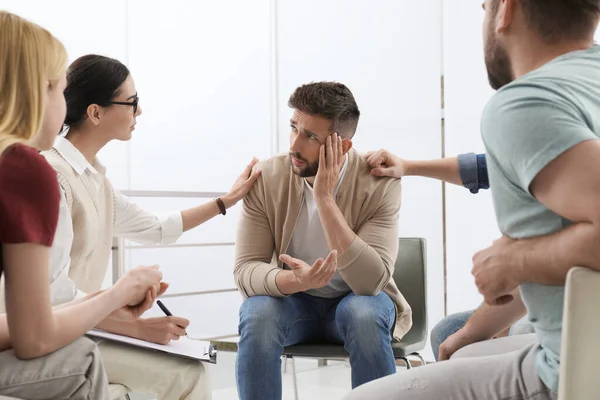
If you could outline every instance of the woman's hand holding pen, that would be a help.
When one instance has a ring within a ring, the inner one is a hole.
[[[109,290],[115,290],[120,295],[125,294],[123,307],[110,314],[112,319],[127,321],[132,330],[128,334],[139,339],[159,344],[167,344],[172,340],[177,340],[182,336],[186,335],[186,329],[190,323],[187,319],[173,316],[163,303],[157,302],[167,316],[155,318],[140,318],[142,314],[153,306],[157,298],[167,290],[168,284],[161,281],[162,275],[157,266],[140,266],[129,271]]]
[[[154,343],[166,345],[172,340],[178,340],[182,336],[187,336],[186,328],[190,325],[190,321],[184,318],[173,316],[166,306],[158,299],[157,304],[161,309],[165,313],[166,317],[149,318],[145,319],[141,318],[136,319],[133,323],[134,329],[133,335],[137,338]]]
[[[167,344],[172,340],[177,340],[182,336],[186,336],[186,329],[189,325],[190,321],[184,318],[172,316],[165,316],[167,317],[147,318],[141,318],[136,321],[136,326],[137,332],[136,337],[147,341],[163,345]]]

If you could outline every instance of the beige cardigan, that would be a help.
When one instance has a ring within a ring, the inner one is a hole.
[[[365,158],[352,149],[349,154],[348,166],[336,198],[336,202],[350,227],[357,235],[347,250],[338,256],[338,271],[354,293],[360,295],[376,295],[383,290],[395,302],[397,313],[394,337],[400,340],[412,326],[412,313],[409,305],[398,289],[392,278],[398,247],[398,219],[401,200],[401,185],[399,180],[373,177]],[[286,253],[304,198],[303,179],[292,172],[288,154],[276,156],[255,166],[263,172],[245,199],[237,231],[234,275],[236,284],[244,297],[263,295],[283,297],[276,284],[275,277],[283,266],[277,257]]]

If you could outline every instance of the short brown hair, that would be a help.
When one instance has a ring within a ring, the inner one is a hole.
[[[554,43],[563,39],[572,40],[582,39],[593,33],[600,14],[600,0],[519,0],[529,26],[537,32],[543,40],[549,43]],[[494,0],[494,9],[496,9],[500,0]]]
[[[290,97],[288,102],[288,106],[294,109],[311,115],[315,115],[332,121],[331,129],[336,132],[342,137],[350,139],[354,136],[357,128],[360,112],[353,95],[349,89],[343,84],[336,82],[314,82],[298,87]]]

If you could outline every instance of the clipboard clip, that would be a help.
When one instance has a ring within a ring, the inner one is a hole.
[[[218,351],[216,345],[212,344],[210,344],[207,349],[207,350],[204,354],[206,357],[207,355],[211,358],[216,358]]]

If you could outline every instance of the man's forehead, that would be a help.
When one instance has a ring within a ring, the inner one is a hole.
[[[316,130],[318,132],[322,131],[327,132],[331,125],[331,121],[319,116],[311,115],[295,109],[291,119],[291,121],[302,127],[306,129],[312,130]]]

